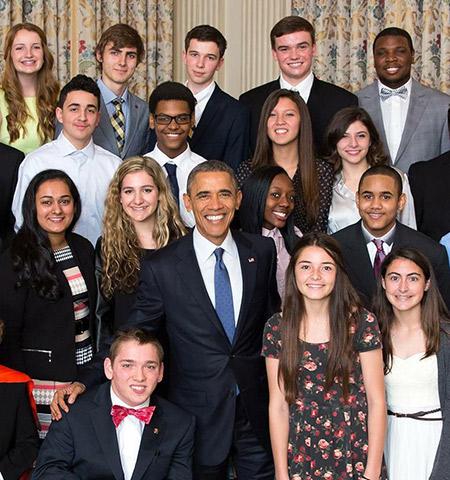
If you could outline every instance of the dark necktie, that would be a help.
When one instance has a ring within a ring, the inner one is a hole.
[[[224,252],[224,248],[215,248],[214,253],[216,260],[214,275],[215,297],[215,306],[216,312],[224,328],[226,334],[231,344],[233,341],[235,330],[235,324],[233,303],[232,292],[229,275],[222,257]]]
[[[111,414],[114,424],[116,428],[119,426],[123,419],[130,415],[134,416],[145,423],[145,424],[149,424],[154,412],[156,408],[155,406],[144,407],[137,409],[129,408],[122,406],[117,405],[113,405],[111,409]]]
[[[374,262],[373,268],[376,279],[380,276],[382,263],[386,255],[385,254],[383,248],[384,241],[383,240],[373,239],[372,241],[375,245],[377,249],[375,257]]]
[[[125,119],[124,114],[122,108],[123,98],[117,97],[111,102],[115,108],[115,110],[111,117],[111,122],[114,132],[119,152],[122,153],[125,142]]]
[[[179,203],[179,188],[176,174],[177,166],[174,164],[169,163],[165,163],[164,166],[167,172],[170,185],[172,193],[175,198],[177,202],[178,205]]]
[[[406,87],[404,86],[401,87],[397,89],[391,89],[384,87],[381,88],[380,93],[380,97],[382,101],[385,101],[390,98],[396,96],[398,96],[403,99],[406,99],[408,95],[408,91]]]

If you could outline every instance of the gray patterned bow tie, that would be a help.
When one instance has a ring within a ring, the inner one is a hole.
[[[401,87],[397,89],[391,89],[384,87],[381,88],[380,93],[380,97],[382,101],[385,101],[390,98],[394,96],[398,96],[403,99],[407,99],[408,93],[408,89],[404,86]]]

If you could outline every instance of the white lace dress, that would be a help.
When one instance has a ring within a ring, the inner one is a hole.
[[[389,480],[427,480],[432,470],[436,452],[441,435],[442,421],[426,421],[409,418],[399,418],[388,414],[388,430],[384,450]],[[386,391],[388,410],[397,413],[413,413],[421,411],[429,411],[439,408],[437,357],[433,355],[421,360],[423,353],[419,353],[403,359],[394,355],[392,370],[385,378]],[[441,418],[441,411],[426,415],[422,418]]]

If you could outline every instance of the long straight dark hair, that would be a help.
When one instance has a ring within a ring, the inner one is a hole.
[[[313,232],[307,234],[300,239],[292,255],[286,274],[286,282],[284,304],[281,325],[281,337],[282,347],[279,360],[278,381],[282,380],[285,394],[286,401],[290,404],[294,403],[296,398],[303,393],[297,390],[298,378],[298,363],[302,356],[305,348],[303,342],[299,342],[299,333],[306,316],[306,311],[304,299],[298,289],[295,276],[295,271],[299,256],[306,247],[315,246],[323,249],[333,260],[336,266],[336,281],[329,300],[329,315],[330,335],[326,373],[325,389],[329,390],[337,376],[342,385],[344,398],[348,399],[349,389],[349,378],[354,365],[355,357],[353,346],[353,332],[357,329],[362,308],[357,294],[351,284],[345,271],[341,252],[337,241],[326,234]]]
[[[239,209],[237,212],[237,224],[244,232],[261,234],[264,221],[264,215],[267,198],[273,179],[278,175],[284,175],[289,178],[287,173],[282,167],[276,166],[265,166],[257,169],[247,178],[242,187],[242,201]],[[294,218],[292,213],[287,219],[285,226],[279,230],[281,231],[287,250],[290,254],[298,240],[294,230]]]
[[[423,358],[426,358],[438,352],[440,344],[441,326],[442,322],[449,321],[449,313],[438,289],[435,276],[430,262],[426,256],[416,249],[404,247],[394,251],[387,255],[382,264],[380,279],[377,285],[377,292],[374,300],[373,309],[378,319],[382,336],[383,350],[384,370],[385,374],[389,373],[392,367],[393,350],[391,334],[392,326],[395,321],[395,315],[391,304],[387,298],[385,291],[382,285],[381,278],[385,279],[388,269],[393,262],[398,259],[406,259],[416,264],[419,269],[423,272],[426,282],[430,282],[428,288],[424,293],[421,303],[421,326],[426,339],[426,350]]]
[[[267,134],[267,125],[270,114],[276,106],[280,98],[287,98],[295,104],[300,116],[300,128],[298,138],[298,174],[301,185],[301,194],[305,207],[306,218],[310,224],[315,224],[319,213],[319,209],[320,199],[317,170],[314,149],[314,144],[312,126],[309,112],[305,103],[301,97],[297,92],[285,89],[280,89],[271,93],[267,98],[262,108],[258,130],[257,141],[254,155],[252,161],[252,169],[268,165],[275,165],[272,142]]]
[[[38,173],[31,181],[26,190],[22,204],[23,223],[16,236],[11,242],[11,256],[14,268],[18,272],[17,287],[28,286],[35,290],[39,296],[49,300],[56,300],[61,294],[60,287],[55,272],[55,263],[48,235],[39,224],[37,217],[36,194],[40,186],[48,180],[61,180],[67,184],[74,203],[74,217],[67,231],[71,231],[81,215],[81,202],[78,190],[71,178],[64,172],[60,170],[49,169]]]

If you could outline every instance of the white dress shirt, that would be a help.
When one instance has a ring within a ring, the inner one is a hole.
[[[187,211],[184,204],[183,196],[186,192],[187,183],[187,179],[192,169],[197,165],[206,161],[207,160],[191,151],[189,146],[187,146],[186,150],[175,158],[170,158],[159,149],[157,144],[152,152],[145,154],[146,157],[150,157],[157,161],[167,176],[167,172],[164,166],[167,163],[171,163],[177,165],[176,174],[179,190],[179,202],[180,214],[183,221],[188,227],[193,227],[195,224],[195,220],[193,214]]]
[[[314,80],[314,76],[311,70],[308,75],[296,85],[292,85],[286,80],[284,78],[282,72],[280,75],[280,88],[284,89],[293,90],[297,91],[300,95],[306,104],[308,101],[309,97],[312,87]]]
[[[193,229],[193,244],[195,253],[203,280],[205,286],[212,304],[215,309],[215,293],[214,276],[216,260],[214,253],[215,249],[221,247],[224,251],[222,259],[227,269],[230,281],[232,292],[235,324],[237,325],[242,300],[243,286],[242,274],[238,250],[235,242],[230,231],[229,232],[221,245],[217,245],[211,242],[201,235],[197,228]]]
[[[408,111],[410,100],[412,80],[411,77],[404,86],[407,90],[407,98],[404,99],[397,95],[392,96],[386,100],[382,101],[380,96],[380,105],[383,119],[383,123],[390,155],[392,163],[394,164],[401,141]],[[378,81],[379,94],[382,88],[390,88]]]
[[[116,433],[122,468],[124,475],[124,480],[130,480],[132,476],[136,463],[137,459],[145,423],[132,415],[129,415],[124,418],[116,429]],[[126,404],[116,395],[111,387],[110,393],[112,405],[116,405],[136,409],[149,406],[150,399],[139,405],[134,407]]]
[[[389,254],[392,248],[394,239],[395,225],[384,235],[380,237],[376,237],[371,234],[365,227],[362,222],[361,224],[363,235],[366,241],[366,245],[372,266],[374,265],[377,248],[375,244],[372,240],[382,240],[383,242],[382,246],[385,256]]]
[[[210,99],[216,87],[214,80],[209,85],[202,90],[196,94],[194,96],[197,102],[195,108],[195,125],[197,126],[200,120],[208,102]]]
[[[332,194],[332,200],[329,213],[328,222],[328,229],[327,233],[332,234],[360,220],[360,216],[355,199],[355,193],[346,186],[342,171],[336,174],[335,176]],[[406,204],[402,211],[397,214],[397,219],[403,224],[413,229],[417,229],[414,205],[414,200],[411,191],[407,175],[400,170],[394,167],[397,172],[401,175],[403,187],[403,192],[406,197]]]
[[[82,206],[81,215],[73,231],[89,239],[94,246],[101,233],[105,198],[111,180],[116,170],[121,163],[121,159],[108,151],[94,144],[92,140],[84,149],[78,150],[68,141],[62,131],[57,139],[44,145],[27,155],[19,167],[18,180],[13,200],[12,211],[16,219],[16,232],[23,222],[22,211],[22,203],[25,192],[30,182],[36,174],[48,169],[58,169],[64,171],[76,185],[80,195]]]

